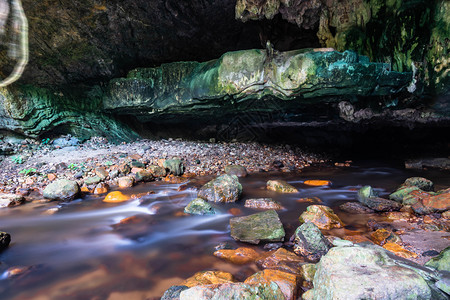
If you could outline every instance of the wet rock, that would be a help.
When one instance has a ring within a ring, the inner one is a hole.
[[[326,237],[324,237],[319,228],[315,224],[310,222],[306,222],[297,228],[294,234],[294,252],[298,255],[304,256],[309,260],[314,261],[318,261],[322,256],[326,254],[331,247],[331,244]]]
[[[401,209],[402,205],[395,201],[381,198],[377,196],[371,186],[363,186],[358,192],[358,198],[359,202],[372,209],[378,212],[397,211]]]
[[[401,238],[390,230],[384,229],[383,228],[375,231],[370,234],[370,237],[373,242],[381,246],[389,242],[394,243],[400,243],[402,242]]]
[[[241,217],[230,218],[231,235],[235,240],[255,244],[262,242],[276,242],[284,240],[285,232],[282,224],[275,210],[269,210],[263,212]]]
[[[363,204],[365,204],[368,198],[376,197],[377,196],[375,192],[371,186],[363,186],[362,188],[358,190],[358,194],[357,195],[358,201],[362,203]]]
[[[247,278],[243,283],[251,285],[254,284],[265,284],[269,285],[273,282],[277,284],[283,293],[286,300],[292,300],[297,299],[297,295],[300,281],[300,277],[297,275],[277,270],[266,269]]]
[[[95,172],[96,176],[98,176],[102,181],[106,179],[109,175],[108,171],[103,167],[97,167],[96,169],[95,167]]]
[[[433,196],[429,196],[422,199],[422,204],[427,208],[434,211],[445,211],[450,209],[450,192],[446,192],[448,193],[444,193]]]
[[[389,199],[392,200],[396,201],[400,203],[403,203],[403,199],[407,196],[412,192],[417,190],[421,190],[418,187],[414,186],[405,186],[403,187],[398,189],[393,193],[389,195]]]
[[[386,213],[386,218],[390,220],[397,221],[409,221],[414,217],[411,212],[401,211],[397,211],[399,212],[390,212]]]
[[[11,235],[5,232],[1,232],[0,230],[0,251],[2,251],[8,247],[10,243],[11,239]]]
[[[113,191],[115,192],[111,192],[104,198],[103,202],[113,203],[117,203],[124,202],[130,200],[130,197],[126,195],[119,191]]]
[[[133,177],[131,176],[126,176],[117,179],[118,186],[121,188],[129,188],[133,186],[135,181]]]
[[[138,182],[147,182],[152,180],[153,178],[153,176],[151,172],[146,170],[138,170],[134,175],[135,181]]]
[[[20,205],[24,203],[25,201],[24,197],[20,195],[14,194],[8,194],[0,193],[0,208],[11,207]]]
[[[331,185],[331,181],[325,180],[307,180],[303,182],[305,185],[314,186],[326,186]]]
[[[93,193],[96,194],[100,194],[107,193],[109,190],[109,185],[103,182],[100,183],[95,186]]]
[[[446,169],[450,169],[450,158],[433,158],[431,159],[425,159],[409,160],[405,162],[405,168],[408,169],[418,169],[427,168]]]
[[[150,171],[154,177],[165,177],[167,172],[166,171],[164,168],[156,165],[151,165],[146,169],[150,170]]]
[[[269,180],[266,185],[268,190],[284,193],[297,193],[298,191],[296,188],[289,184],[285,181],[281,180]]]
[[[387,243],[383,245],[383,248],[393,253],[398,256],[408,259],[415,258],[419,257],[418,256],[417,254],[408,250],[404,248],[400,245],[396,243],[392,242],[387,242]]]
[[[432,292],[425,279],[420,276],[413,268],[420,269],[419,265],[411,263],[413,267],[409,267],[388,256],[383,249],[376,246],[356,246],[352,247],[337,247],[333,248],[324,256],[317,265],[316,273],[313,281],[314,289],[308,291],[307,299],[397,299],[432,299]]]
[[[271,198],[258,198],[254,199],[247,199],[244,206],[248,208],[263,209],[269,209],[280,210],[285,208],[279,203],[280,202],[275,201]]]
[[[70,201],[76,198],[80,194],[80,190],[79,186],[77,182],[65,179],[60,179],[51,183],[45,188],[43,192],[43,196],[48,199],[55,200]]]
[[[354,244],[365,242],[373,243],[372,242],[372,241],[365,236],[363,235],[348,235],[344,236],[344,239],[349,241],[353,243]]]
[[[214,256],[224,259],[232,263],[237,264],[245,264],[256,261],[260,256],[260,254],[251,248],[241,247],[242,248],[234,249],[224,249],[218,250],[214,252]]]
[[[448,247],[442,251],[438,256],[433,258],[426,263],[425,265],[440,271],[449,271],[450,269],[450,247]]]
[[[183,285],[179,286],[172,286],[167,290],[165,292],[161,298],[161,300],[179,300],[181,292],[187,289],[188,289],[188,287]]]
[[[185,168],[181,159],[177,158],[172,158],[174,159],[169,159],[164,161],[163,166],[167,171],[170,174],[172,174],[176,176],[180,176],[183,175]]]
[[[215,214],[215,210],[214,209],[208,202],[203,199],[199,198],[197,198],[193,200],[185,207],[184,212],[189,214],[198,215],[208,215]]]
[[[308,209],[300,215],[299,220],[302,223],[307,222],[311,222],[315,224],[319,229],[326,229],[339,228],[343,227],[343,223],[339,218],[333,211],[332,209],[326,206],[322,205],[311,205],[306,208]]]
[[[204,285],[210,285],[226,283],[232,283],[236,281],[234,277],[231,273],[220,271],[202,271],[198,272],[191,277],[187,279],[181,284],[190,288],[195,286]]]
[[[422,177],[413,177],[406,179],[404,183],[403,184],[404,186],[408,186],[410,187],[414,186],[424,191],[433,191],[434,189],[434,185],[432,181]]]
[[[274,269],[279,270],[290,273],[300,275],[302,274],[302,264],[304,264],[304,258],[300,257],[294,253],[283,248],[280,248],[270,255],[262,258],[256,261],[258,266],[263,269]]]
[[[235,175],[238,177],[246,177],[248,174],[246,168],[242,166],[238,165],[226,165],[224,169],[225,173],[231,175]]]
[[[89,177],[85,179],[84,178],[84,183],[87,185],[95,185],[102,181],[102,179],[98,176],[91,176],[93,177]]]
[[[365,206],[358,202],[347,202],[339,206],[340,209],[346,212],[354,214],[370,214],[375,212],[375,211]]]
[[[228,299],[279,299],[284,299],[284,295],[276,283],[250,285],[243,283],[225,283],[227,284],[210,285],[196,286],[184,291],[180,293],[180,300],[190,300],[195,299],[195,300]]]
[[[240,184],[237,176],[225,174],[220,176],[213,180],[207,183],[202,187],[200,189],[198,193],[198,197],[209,201],[216,202],[223,202],[225,203],[234,202],[238,200],[242,192],[242,185]]]
[[[425,192],[419,189],[412,191],[403,197],[403,205],[411,205],[411,206],[419,202],[421,203],[423,199],[430,196],[430,193]]]

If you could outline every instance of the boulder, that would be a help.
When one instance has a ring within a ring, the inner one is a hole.
[[[428,261],[425,265],[433,268],[440,271],[450,271],[450,246],[446,248],[437,256]]]
[[[214,256],[224,259],[232,263],[237,264],[245,264],[256,261],[260,256],[260,254],[253,249],[252,248],[240,247],[242,248],[234,249],[221,249],[214,252]]]
[[[296,300],[298,292],[300,281],[300,276],[291,273],[287,273],[282,271],[276,270],[265,269],[265,270],[258,272],[247,278],[244,282],[245,283],[250,285],[255,284],[267,284],[276,283],[284,294],[286,300]]]
[[[216,202],[223,202],[225,203],[234,202],[238,200],[242,192],[242,185],[240,184],[237,176],[233,175],[224,174],[211,181],[207,183],[202,187],[200,189],[198,193],[198,197],[209,201]]]
[[[275,210],[270,210],[254,214],[247,216],[231,218],[230,221],[231,235],[235,240],[255,244],[262,242],[276,242],[284,240],[285,232],[282,224]]]
[[[246,168],[242,166],[238,165],[226,165],[224,169],[225,173],[231,175],[235,175],[238,177],[246,177],[248,174]]]
[[[302,273],[302,264],[304,263],[304,259],[294,253],[283,248],[279,248],[273,253],[268,256],[260,258],[256,262],[259,267],[263,269],[274,269],[294,274],[301,275]]]
[[[5,249],[9,246],[11,239],[11,235],[5,232],[1,232],[0,230],[0,251],[1,251]]]
[[[284,193],[297,193],[298,191],[296,188],[289,184],[285,181],[281,180],[269,180],[266,185],[268,190]]]
[[[325,229],[340,228],[344,226],[342,222],[339,218],[333,211],[332,209],[326,206],[322,205],[311,205],[306,208],[308,209],[300,215],[299,220],[302,223],[307,222],[311,222],[315,224],[319,229]]]
[[[185,168],[181,159],[177,158],[171,158],[173,159],[168,159],[164,161],[163,166],[167,171],[170,174],[172,174],[176,176],[180,176],[183,175]]]
[[[347,202],[339,206],[340,209],[348,213],[357,214],[367,214],[374,213],[375,211],[365,206],[358,202]]]
[[[23,204],[25,201],[24,197],[20,195],[14,194],[8,194],[0,193],[0,208],[2,208],[16,206]]]
[[[258,198],[254,199],[247,199],[244,206],[248,208],[263,209],[269,209],[280,210],[285,208],[279,203],[271,198]]]
[[[432,181],[422,177],[413,177],[406,179],[402,186],[407,186],[411,187],[414,186],[424,191],[433,191],[434,189],[434,185]]]
[[[227,283],[231,283],[236,282],[235,278],[231,273],[220,271],[202,271],[196,273],[192,276],[184,281],[181,285],[187,286],[188,288],[200,285],[209,285]]]
[[[363,246],[356,245],[352,247],[337,247],[333,248],[323,257],[317,265],[317,269],[313,282],[314,288],[308,292],[304,299],[334,299],[338,300],[367,299],[435,299],[432,292],[425,279],[415,270],[421,270],[434,277],[434,275],[421,269],[422,267],[411,262],[409,265],[388,256],[384,249],[377,246],[371,246],[367,245]]]
[[[65,179],[60,179],[51,183],[45,188],[43,192],[43,196],[48,199],[55,200],[70,201],[76,198],[80,194],[80,190],[79,186],[77,182]]]
[[[450,192],[446,192],[448,193],[443,193],[432,196],[429,196],[422,199],[422,204],[427,208],[434,211],[438,211],[440,212],[445,211],[450,209]]]
[[[189,214],[198,215],[206,215],[215,214],[215,210],[214,209],[208,202],[203,199],[200,198],[196,198],[193,200],[185,207],[184,212]]]
[[[236,300],[243,299],[266,300],[279,300],[285,298],[283,293],[276,283],[273,282],[269,284],[256,284],[234,283],[216,284],[197,286],[188,289],[181,292],[180,296],[180,300],[209,300],[213,299],[222,300],[229,299]]]
[[[389,195],[389,199],[392,200],[396,201],[400,203],[403,203],[403,199],[407,196],[412,192],[417,190],[421,190],[418,187],[414,186],[402,186],[402,187],[398,189],[393,193]]]
[[[294,240],[294,252],[298,255],[304,256],[309,260],[313,261],[317,261],[324,255],[325,255],[332,246],[328,239],[324,237],[319,228],[315,224],[310,222],[306,222],[297,228],[293,236]]]

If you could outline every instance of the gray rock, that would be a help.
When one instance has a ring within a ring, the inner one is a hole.
[[[45,188],[43,192],[43,196],[48,199],[55,200],[71,201],[77,197],[80,193],[80,189],[77,182],[65,179],[60,179],[50,184]]]
[[[23,204],[25,201],[24,197],[20,195],[12,194],[6,194],[0,193],[0,208],[2,208],[16,206]]]
[[[238,177],[246,177],[248,174],[246,168],[242,166],[238,165],[226,165],[224,169],[225,173],[231,175],[235,175]]]
[[[363,204],[373,210],[380,212],[394,211],[398,210],[403,206],[399,203],[391,200],[385,199],[378,197],[374,191],[371,186],[364,186],[359,190],[357,195],[359,202]]]
[[[284,240],[285,232],[282,224],[275,210],[269,210],[259,213],[253,214],[248,216],[231,218],[230,221],[231,235],[235,240],[254,244],[258,244],[260,242],[276,242]]]
[[[177,158],[172,158],[174,159],[169,159],[164,161],[163,165],[166,170],[168,170],[168,173],[177,176],[181,176],[184,172],[185,168],[182,161],[181,160]]]
[[[181,292],[187,289],[188,289],[188,287],[183,285],[181,286],[171,286],[163,295],[161,299],[162,300],[176,300],[180,299],[180,296]]]
[[[346,212],[356,214],[367,214],[374,213],[374,210],[371,209],[365,206],[358,202],[347,202],[339,206],[340,209]]]
[[[5,249],[9,246],[11,239],[11,235],[5,232],[1,232],[0,230],[0,251],[1,251]]]
[[[312,261],[317,261],[324,255],[328,252],[332,245],[325,236],[324,237],[319,228],[312,222],[306,222],[297,228],[294,234],[294,252],[298,255],[303,256]]]
[[[232,175],[224,174],[211,181],[207,183],[202,187],[200,189],[198,193],[198,197],[209,201],[216,202],[223,202],[225,203],[234,202],[238,200],[242,192],[242,186],[239,181],[236,175]]]
[[[97,184],[103,180],[98,176],[91,176],[93,177],[89,177],[85,179],[84,178],[84,183],[87,185],[93,185]]]
[[[208,202],[203,199],[199,198],[197,198],[193,200],[185,207],[184,212],[189,214],[200,215],[204,215],[215,214],[215,212],[213,208]]]

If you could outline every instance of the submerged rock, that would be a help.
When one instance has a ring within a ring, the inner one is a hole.
[[[266,186],[267,184],[267,189],[272,191],[284,193],[297,193],[298,191],[296,188],[289,184],[285,181],[281,180],[268,180]]]
[[[231,235],[235,240],[255,244],[262,242],[275,242],[284,240],[285,232],[282,224],[275,210],[271,210],[242,217],[237,217],[230,219]]]
[[[342,222],[332,209],[326,206],[322,205],[311,205],[306,208],[308,209],[300,215],[299,220],[302,223],[307,222],[311,222],[315,224],[319,229],[325,229],[340,228],[344,226]]]
[[[279,203],[271,198],[258,198],[254,199],[247,199],[244,206],[249,208],[262,209],[269,209],[280,210],[285,208]]]
[[[221,249],[214,252],[214,256],[224,259],[232,263],[237,264],[245,264],[256,261],[260,256],[260,254],[253,249],[252,248],[240,247],[242,248],[234,249]]]
[[[206,215],[215,214],[215,210],[214,209],[208,202],[203,199],[199,198],[197,198],[193,200],[185,207],[184,212],[189,214],[200,215]]]
[[[303,256],[312,261],[317,261],[324,255],[325,255],[332,246],[328,239],[324,237],[319,228],[315,224],[310,222],[306,222],[297,228],[293,236],[294,240],[294,252],[299,255]]]
[[[23,204],[25,201],[24,197],[20,195],[14,194],[8,194],[0,193],[0,208],[2,208],[16,206]]]
[[[11,239],[11,235],[5,232],[1,232],[0,230],[0,251],[1,251],[5,249],[9,246]]]
[[[231,283],[236,282],[235,278],[231,273],[220,271],[203,271],[195,273],[192,277],[187,279],[181,284],[190,288],[191,287],[202,285],[209,285],[227,283]]]
[[[231,175],[235,175],[238,177],[246,177],[248,174],[246,168],[242,166],[238,165],[226,165],[224,169],[225,173]]]
[[[79,186],[77,182],[65,179],[60,179],[51,183],[45,188],[43,192],[43,196],[48,199],[55,200],[70,201],[76,198],[80,194],[80,190]]]
[[[239,181],[236,175],[232,175],[224,174],[209,182],[199,189],[198,197],[209,201],[216,202],[222,202],[226,203],[230,202],[234,202],[238,200],[242,192],[242,186]]]

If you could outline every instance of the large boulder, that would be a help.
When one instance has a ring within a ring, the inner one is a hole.
[[[444,299],[442,294],[433,290],[421,275],[427,278],[436,278],[435,274],[414,263],[405,263],[390,256],[379,246],[356,246],[349,247],[336,247],[331,249],[318,263],[313,282],[314,288],[303,295],[304,299],[326,300],[331,299],[341,300],[364,299],[380,299],[384,300],[393,299]]]
[[[314,223],[319,229],[325,229],[340,228],[344,226],[342,222],[332,209],[326,206],[322,205],[311,205],[306,208],[308,209],[300,215],[299,220],[301,223],[308,222]]]
[[[207,183],[202,187],[200,189],[198,193],[198,197],[209,201],[216,202],[222,202],[226,203],[230,202],[234,202],[238,200],[242,192],[242,186],[239,182],[237,176],[233,175],[224,174],[211,181]]]
[[[55,200],[70,201],[76,198],[80,194],[80,190],[79,186],[77,182],[65,179],[61,179],[51,183],[45,188],[43,192],[43,196],[48,199]]]
[[[263,242],[276,242],[284,240],[285,232],[282,224],[275,210],[270,210],[242,217],[237,217],[230,219],[231,236],[236,240],[249,243],[256,244]]]
[[[294,252],[299,255],[303,256],[312,261],[318,261],[321,257],[327,253],[332,246],[326,237],[324,237],[319,228],[315,224],[310,222],[306,222],[297,228],[293,236],[294,240]]]

